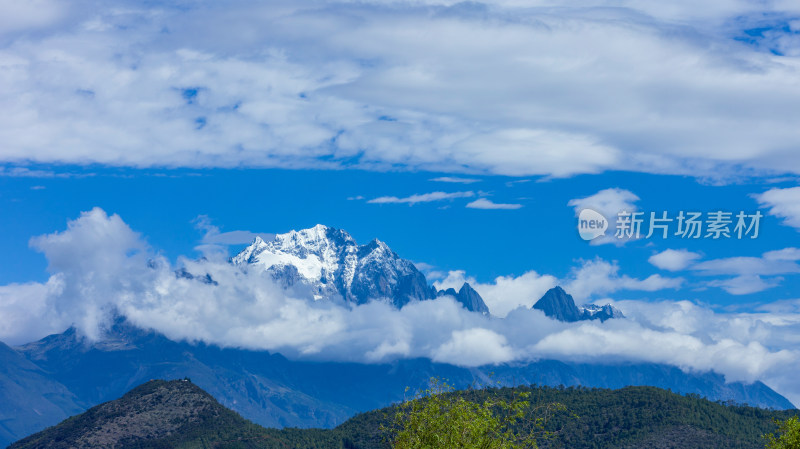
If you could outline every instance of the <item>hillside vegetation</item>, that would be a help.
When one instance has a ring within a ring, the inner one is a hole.
[[[36,448],[298,448],[389,449],[392,436],[382,429],[391,428],[396,406],[358,415],[334,429],[266,429],[250,422],[222,406],[208,394],[190,382],[179,381],[151,381],[136,388],[117,400],[102,404],[12,445],[11,449]],[[775,411],[712,402],[696,396],[683,396],[653,387],[630,387],[617,390],[576,388],[518,387],[452,392],[473,401],[482,402],[489,398],[512,400],[521,393],[527,393],[532,411],[543,404],[561,403],[567,410],[551,415],[545,428],[552,433],[551,439],[538,441],[542,448],[764,448],[762,435],[776,431],[775,419],[788,419],[797,411]]]

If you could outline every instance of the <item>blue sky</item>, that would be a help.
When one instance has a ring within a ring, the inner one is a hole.
[[[638,0],[534,1],[454,2],[446,0],[251,2],[42,0],[0,3],[0,340],[20,344],[72,325],[96,339],[111,310],[123,311],[135,322],[177,338],[284,352],[291,356],[375,362],[396,357],[424,357],[467,365],[544,357],[591,361],[598,357],[674,364],[685,369],[715,370],[736,381],[762,379],[798,404],[800,391],[795,374],[800,367],[800,279],[800,132],[800,7],[797,2],[729,0],[659,2]],[[319,223],[347,230],[361,243],[377,237],[417,264],[438,288],[473,283],[497,318],[474,317],[444,300],[397,310],[371,305],[349,309],[298,300],[257,278],[205,287],[174,279],[173,270],[183,265],[214,273],[221,279],[239,279],[210,250],[236,252],[254,236],[310,227]],[[680,211],[762,212],[758,239],[655,239],[582,241],[577,233],[577,213],[587,206],[612,218],[621,208],[675,215]],[[560,283],[581,302],[615,303],[629,319],[604,325],[552,323],[529,307],[547,288]],[[242,323],[242,333],[231,332],[230,322]]]
[[[759,303],[795,298],[798,285],[797,272],[766,273],[768,284],[751,293],[731,294],[713,283],[735,277],[732,273],[707,274],[690,269],[666,270],[647,262],[650,257],[665,250],[686,250],[698,254],[696,262],[736,257],[760,257],[765,252],[787,248],[797,239],[797,230],[770,213],[770,208],[754,196],[772,189],[787,189],[794,185],[792,180],[753,179],[746,182],[712,186],[689,177],[618,172],[553,179],[535,177],[469,176],[427,172],[376,172],[361,170],[208,169],[144,170],[72,167],[38,167],[38,177],[3,177],[3,209],[16,218],[2,223],[3,283],[46,280],[46,259],[27,245],[32,237],[63,229],[67,221],[96,206],[119,215],[156,250],[175,262],[179,256],[201,257],[195,248],[202,243],[205,231],[197,226],[198,217],[204,216],[222,232],[241,231],[270,234],[311,227],[319,223],[348,230],[360,243],[379,237],[402,256],[424,265],[433,281],[449,271],[459,270],[485,284],[500,276],[519,276],[530,270],[563,278],[586,260],[600,259],[617,262],[622,273],[640,279],[654,274],[686,280],[682,285],[648,292],[645,297],[691,300],[720,306],[743,305],[750,309]],[[763,212],[758,239],[685,239],[674,235],[616,244],[593,245],[578,238],[575,207],[568,203],[610,188],[625,190],[641,198],[633,203],[639,211],[662,213],[674,218],[679,211]],[[433,192],[471,196],[412,203],[370,203],[380,197],[404,198]],[[518,209],[480,209],[465,207],[480,197]],[[226,249],[232,256],[252,238],[247,235]],[[641,298],[643,292],[621,290],[612,295],[617,298]]]

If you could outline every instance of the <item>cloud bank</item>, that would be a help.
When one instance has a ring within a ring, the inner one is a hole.
[[[722,178],[779,172],[800,173],[799,138],[795,127],[800,118],[798,6],[795,2],[709,1],[700,6],[693,2],[581,1],[566,6],[552,1],[471,3],[445,1],[277,2],[258,6],[248,2],[116,2],[39,0],[31,2],[0,1],[0,160],[6,164],[57,163],[149,167],[286,167],[390,169],[421,169],[452,173],[561,176],[617,170]]]
[[[45,255],[51,277],[46,283],[11,284],[0,287],[0,339],[13,344],[29,341],[74,325],[90,339],[100,339],[113,313],[122,314],[141,327],[154,329],[175,340],[203,341],[211,344],[280,352],[292,358],[365,362],[369,363],[408,357],[427,357],[439,361],[467,366],[548,358],[582,361],[632,360],[672,364],[687,370],[716,370],[731,380],[763,380],[796,401],[800,394],[795,378],[800,352],[796,349],[800,332],[800,309],[792,301],[761,313],[720,313],[686,302],[621,301],[614,304],[630,318],[600,322],[560,323],[530,308],[531,301],[559,281],[553,277],[530,272],[518,277],[498,277],[492,285],[474,284],[492,309],[505,312],[504,319],[468,312],[450,298],[412,303],[398,311],[381,301],[356,306],[293,296],[274,283],[271,277],[256,270],[244,271],[224,261],[181,259],[178,265],[197,277],[176,276],[176,268],[162,257],[119,217],[96,208],[69,222],[66,230],[31,239],[31,246]],[[678,281],[659,277],[636,279],[620,275],[616,266],[600,260],[587,261],[566,279],[566,286],[578,296],[601,292],[612,292],[620,288],[650,290],[668,287]],[[441,285],[464,281],[464,273],[454,272]],[[215,282],[202,282],[207,273]]]

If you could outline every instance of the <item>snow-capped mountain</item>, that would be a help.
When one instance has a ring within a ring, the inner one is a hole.
[[[542,310],[546,316],[562,321],[571,322],[586,320],[594,320],[598,319],[602,321],[613,318],[624,318],[624,314],[618,309],[608,304],[601,306],[591,304],[587,304],[580,307],[576,305],[572,296],[568,294],[560,287],[556,286],[545,293],[533,306],[534,309]]]
[[[251,245],[230,260],[233,264],[249,269],[265,269],[280,283],[286,287],[308,288],[315,299],[328,299],[341,298],[350,303],[363,304],[371,300],[387,300],[399,308],[412,301],[437,298],[437,292],[429,286],[425,277],[410,261],[401,258],[383,242],[376,239],[365,245],[360,245],[345,231],[322,225],[318,225],[311,228],[277,235],[272,241],[266,242],[257,236]]]
[[[593,304],[587,304],[578,307],[582,314],[583,320],[590,320],[599,319],[602,321],[613,318],[625,318],[625,317],[621,310],[608,304],[601,306]]]

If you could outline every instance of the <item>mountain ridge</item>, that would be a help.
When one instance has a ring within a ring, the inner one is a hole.
[[[394,307],[401,308],[412,301],[431,300],[441,296],[452,296],[468,310],[488,314],[489,310],[480,295],[466,283],[456,292],[444,294],[430,286],[424,274],[410,261],[399,257],[386,243],[376,239],[360,246],[347,231],[319,224],[311,228],[291,231],[277,235],[269,243],[257,235],[250,245],[229,260],[233,265],[247,269],[261,269],[269,273],[284,288],[301,287],[309,289],[314,300],[340,298],[346,303],[357,305],[364,304],[372,300],[388,299]]]
[[[560,321],[569,322],[573,322],[598,319],[602,322],[614,318],[624,318],[624,314],[618,309],[608,304],[601,306],[593,304],[588,304],[581,306],[576,305],[572,296],[565,292],[563,288],[559,286],[555,286],[547,291],[532,307],[532,309],[542,310],[546,316]]]
[[[72,329],[13,349],[18,363],[33,364],[44,374],[40,380],[62,385],[64,398],[72,397],[81,409],[113,399],[149,379],[189,377],[225,406],[258,424],[271,427],[334,427],[358,413],[383,407],[402,399],[406,387],[423,388],[430,377],[447,378],[456,388],[466,388],[475,383],[493,382],[509,386],[525,384],[619,388],[629,385],[654,385],[685,394],[696,394],[714,399],[785,409],[795,406],[761,382],[750,384],[726,383],[723,376],[715,373],[685,373],[675,367],[651,364],[586,364],[545,360],[466,368],[434,362],[428,359],[406,359],[370,365],[342,362],[291,361],[280,354],[214,346],[201,343],[175,342],[154,331],[138,328],[120,317],[101,341],[91,342]],[[0,402],[0,413],[10,417],[5,426],[15,426],[13,412]],[[60,417],[37,421],[37,430],[56,423]],[[16,432],[6,442],[22,437],[26,433]],[[36,385],[30,385],[31,391],[36,391]]]

